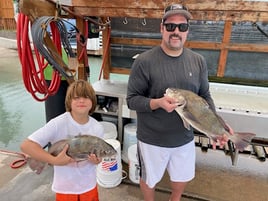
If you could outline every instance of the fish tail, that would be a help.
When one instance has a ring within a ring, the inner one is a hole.
[[[235,146],[239,151],[243,151],[250,143],[253,137],[254,138],[256,135],[257,134],[249,133],[235,132],[237,133],[233,133],[235,134],[230,136],[231,141],[235,144]]]
[[[43,170],[47,164],[48,163],[41,162],[35,159],[31,158],[27,158],[27,163],[31,170],[33,170],[36,174],[40,174]]]

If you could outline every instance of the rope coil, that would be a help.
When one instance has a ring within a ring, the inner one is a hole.
[[[19,157],[20,159],[13,161],[10,165],[11,168],[15,169],[19,168],[23,166],[27,163],[27,156],[23,153],[10,151],[4,150],[0,150],[0,153],[3,153],[7,155],[11,155]]]

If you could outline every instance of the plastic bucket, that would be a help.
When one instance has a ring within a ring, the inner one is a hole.
[[[97,183],[101,186],[105,188],[110,188],[118,186],[121,183],[122,179],[122,173],[121,154],[121,146],[119,141],[112,139],[107,139],[106,142],[110,144],[115,148],[117,152],[116,156],[109,158],[110,157],[104,158],[102,159],[101,163],[98,164],[97,169]]]
[[[138,162],[137,153],[137,144],[133,144],[135,145],[131,145],[128,149],[128,153],[129,175],[129,179],[134,183],[138,184],[140,179],[140,167]]]
[[[137,143],[137,139],[136,135],[137,127],[136,123],[129,123],[124,126],[124,136],[123,145],[122,156],[122,160],[126,163],[128,163],[128,148],[132,145]]]
[[[116,139],[117,137],[117,129],[115,124],[110,122],[104,121],[100,121],[100,122],[102,125],[104,129],[104,137],[105,141],[107,139]]]

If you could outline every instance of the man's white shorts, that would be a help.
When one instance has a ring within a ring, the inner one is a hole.
[[[166,169],[169,174],[171,181],[176,182],[187,182],[193,179],[195,175],[195,156],[196,158],[195,149],[195,145],[194,140],[187,144],[179,147],[171,148],[161,147],[144,143],[138,140],[138,153],[139,161],[140,165],[141,177],[146,184],[151,188],[155,187],[155,186],[162,178]]]

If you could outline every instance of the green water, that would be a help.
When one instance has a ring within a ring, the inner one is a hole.
[[[34,131],[45,124],[45,111],[44,102],[37,102],[26,89],[22,80],[21,67],[17,52],[16,50],[12,50],[0,48],[0,150],[20,151],[19,146],[23,139],[25,138]],[[88,80],[92,83],[96,82],[99,77],[100,70],[102,63],[102,57],[90,56],[89,61],[91,75]],[[128,77],[127,75],[121,75],[111,74],[111,80],[120,80],[127,81]]]
[[[89,82],[93,83],[99,80],[100,71],[102,64],[102,57],[90,56],[89,56],[90,74]],[[114,73],[110,74],[110,78],[111,80],[115,80],[126,81],[126,83],[128,79],[128,75],[112,74]]]

